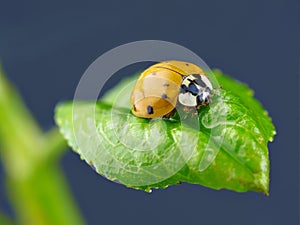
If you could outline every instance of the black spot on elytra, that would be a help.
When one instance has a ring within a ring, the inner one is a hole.
[[[187,63],[184,65],[189,66],[189,64]]]
[[[148,114],[153,114],[154,113],[153,108],[153,107],[149,105],[148,104],[147,109]]]
[[[164,86],[170,86],[170,84],[166,83],[164,84],[162,85]]]
[[[168,97],[165,93],[160,96],[164,99],[168,98]]]
[[[134,103],[133,108],[133,110],[136,111],[136,107]]]

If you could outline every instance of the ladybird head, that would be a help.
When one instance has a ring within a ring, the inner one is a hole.
[[[213,92],[213,88],[211,83],[208,78],[204,75],[200,74],[194,74],[184,77],[181,85],[180,92],[178,98],[179,103],[184,106],[189,107],[194,107],[198,108],[203,105],[209,105]]]

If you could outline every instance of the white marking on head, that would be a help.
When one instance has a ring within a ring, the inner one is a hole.
[[[209,93],[204,91],[202,94],[203,95],[203,99],[207,98],[207,96],[208,98],[210,94]]]
[[[183,105],[185,106],[192,107],[197,106],[197,102],[196,97],[198,96],[193,96],[191,93],[187,92],[188,93],[180,93],[178,97],[179,102]]]
[[[207,76],[200,74],[202,80],[206,85],[208,87],[212,90],[213,89],[212,85],[210,81],[207,77]]]
[[[188,76],[184,78],[182,82],[182,84],[188,87],[188,86],[190,83],[189,79],[188,81]]]

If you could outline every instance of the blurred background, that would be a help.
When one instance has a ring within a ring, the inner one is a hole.
[[[269,112],[277,129],[276,141],[270,144],[271,174],[270,197],[257,193],[236,193],[225,190],[218,191],[195,185],[185,184],[171,187],[166,190],[156,190],[151,194],[125,188],[98,175],[74,153],[70,150],[62,159],[61,164],[80,208],[88,224],[103,224],[107,225],[124,224],[174,224],[198,224],[213,225],[217,224],[246,225],[260,224],[269,225],[285,224],[294,225],[298,224],[299,203],[299,171],[298,167],[299,135],[299,65],[300,39],[299,18],[300,2],[295,0],[208,1],[59,1],[1,1],[0,14],[0,57],[7,76],[18,88],[31,111],[45,130],[54,126],[53,111],[56,104],[61,101],[72,99],[77,83],[88,66],[99,56],[110,49],[132,41],[150,39],[164,40],[177,43],[190,49],[200,56],[212,68],[217,68],[237,79],[246,83],[255,91],[255,95]],[[0,171],[0,210],[13,215],[4,188],[4,172],[2,167]],[[143,68],[135,66],[118,73],[114,79],[130,75]]]

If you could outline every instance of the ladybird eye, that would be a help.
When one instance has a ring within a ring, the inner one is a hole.
[[[201,93],[198,97],[197,95],[197,105],[201,105],[203,102],[203,96]]]
[[[208,104],[210,103],[209,98],[207,96],[204,100],[205,103]]]

